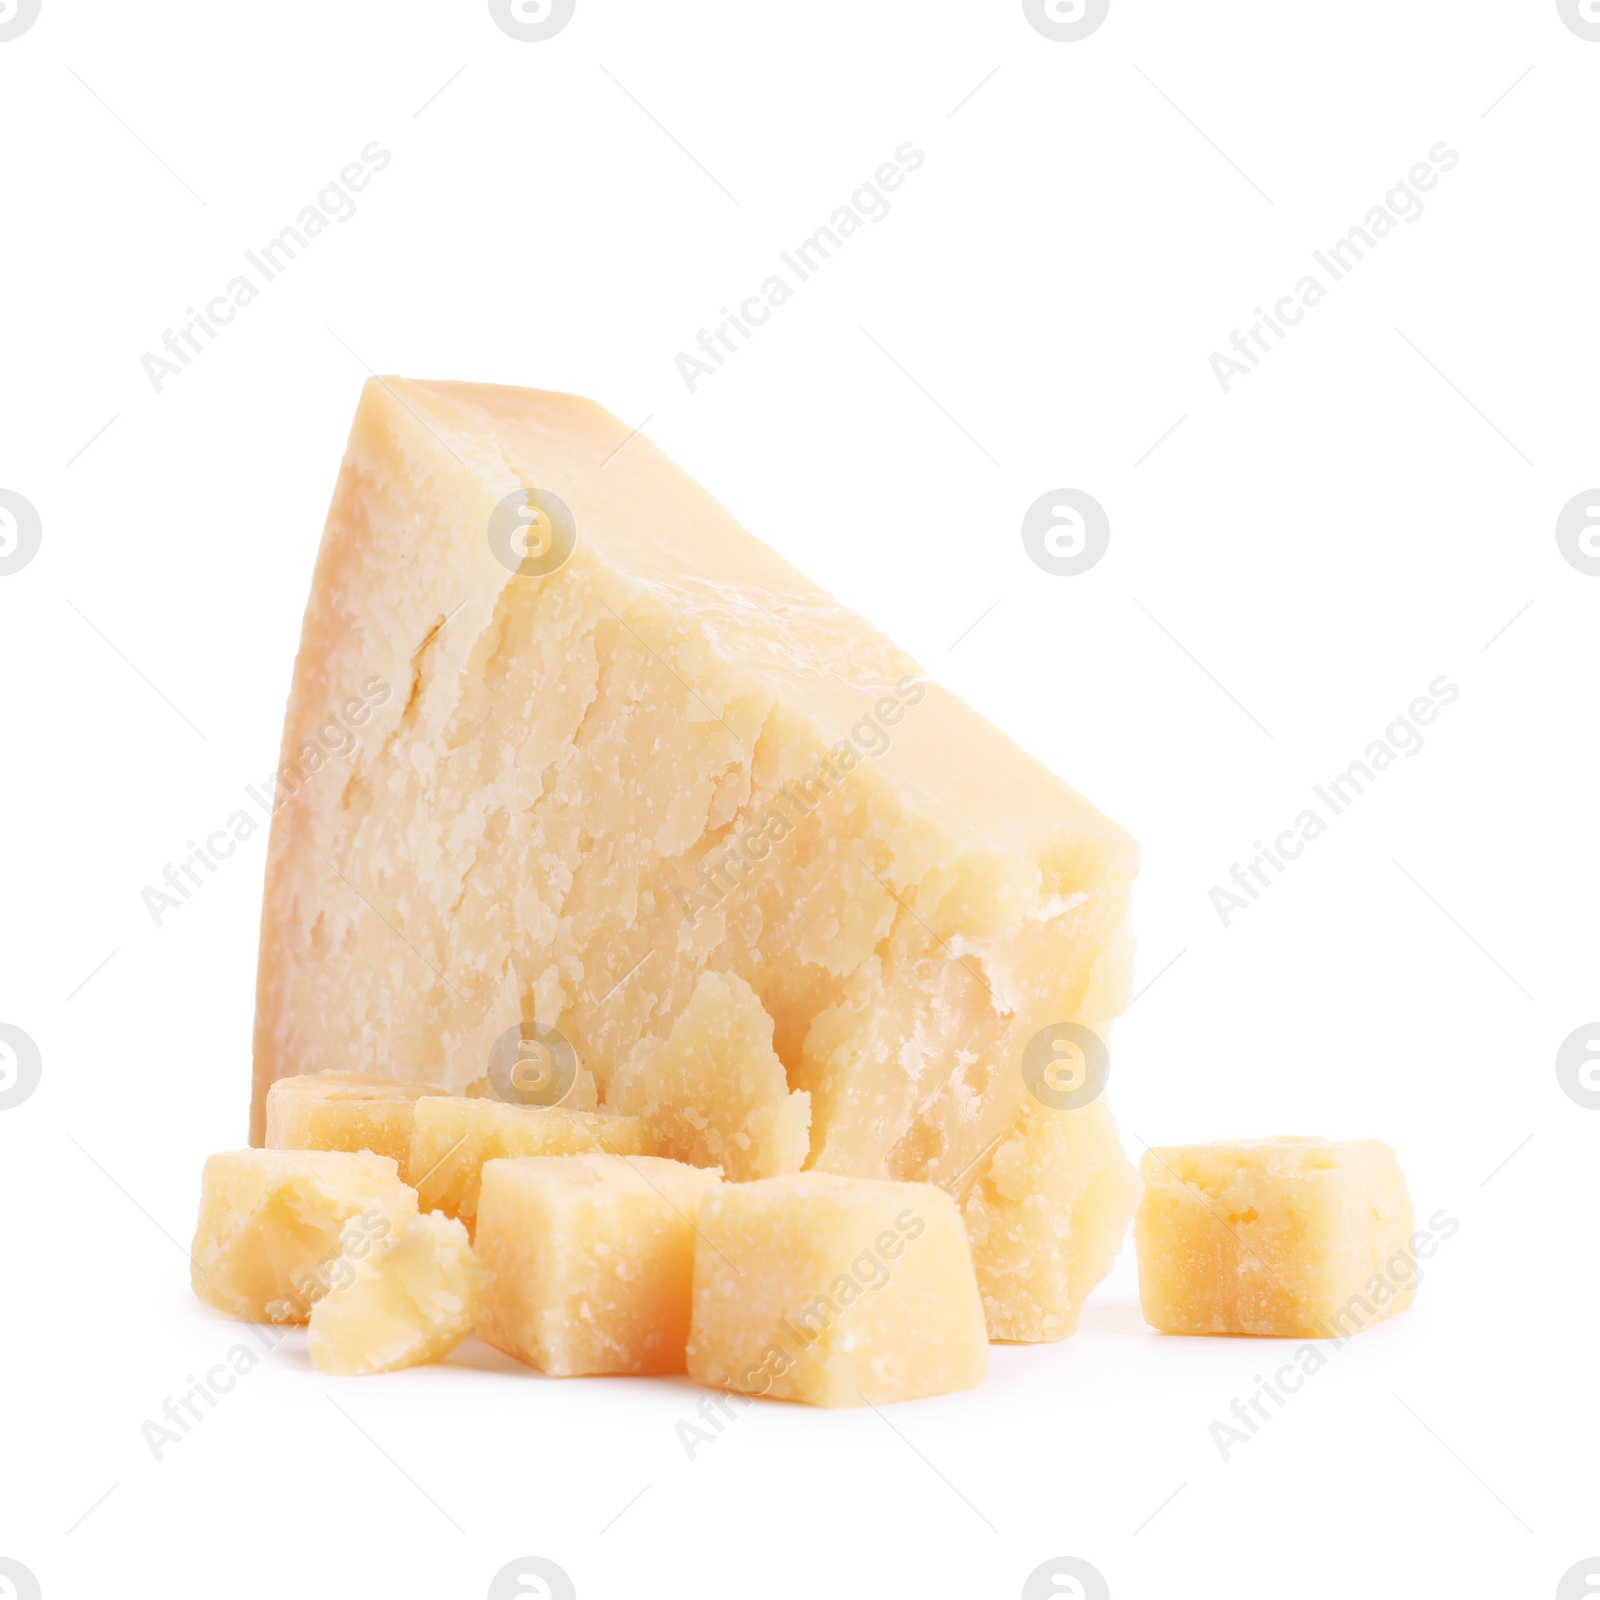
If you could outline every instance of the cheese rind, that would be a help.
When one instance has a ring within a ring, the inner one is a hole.
[[[1139,1176],[1123,1155],[1103,1099],[1077,1110],[1056,1110],[1031,1101],[964,1200],[963,1208],[991,1340],[1034,1343],[1058,1340],[1075,1331],[1086,1296],[1111,1270],[1140,1196]]]
[[[1405,1309],[1415,1297],[1416,1266],[1411,1247],[1415,1213],[1394,1150],[1376,1140],[1333,1142],[1315,1138],[1285,1137],[1149,1149],[1140,1165],[1145,1188],[1135,1222],[1143,1312],[1147,1321],[1162,1332],[1341,1338]]]
[[[417,1209],[416,1193],[400,1181],[394,1160],[366,1153],[248,1149],[211,1155],[203,1170],[200,1210],[191,1253],[191,1282],[198,1298],[242,1320],[304,1323],[320,1296],[353,1277],[356,1263],[380,1243],[401,1231]]]
[[[649,1156],[578,1155],[489,1161],[484,1168],[476,1243],[487,1276],[478,1332],[486,1342],[554,1376],[683,1373],[693,1271],[696,1208],[702,1192],[721,1183],[720,1173]]]
[[[962,1219],[951,1196],[930,1185],[859,1180],[816,1172],[712,1189],[701,1198],[695,1244],[693,1309],[687,1356],[690,1375],[709,1385],[824,1406],[851,1406],[938,1394],[976,1386],[987,1371],[987,1348],[983,1311]]]
[[[808,1154],[809,1096],[803,1091],[790,1093],[782,1062],[772,1049],[773,1023],[748,983],[736,975],[704,972],[666,1039],[644,1039],[626,1065],[611,1075],[607,1106],[645,1118],[663,1155],[699,1166],[720,1165],[731,1181],[746,1181],[800,1170]]]
[[[1016,1119],[1024,1091],[1014,1067],[1023,1045],[1047,1021],[1079,1015],[1095,962],[1124,920],[1138,850],[1128,836],[946,690],[924,679],[915,662],[750,536],[640,435],[581,398],[492,387],[376,378],[364,389],[317,564],[286,725],[264,903],[256,1037],[256,1137],[268,1085],[286,1073],[332,1066],[461,1090],[482,1074],[494,1039],[529,1015],[563,1032],[602,1089],[645,1039],[667,1039],[705,972],[738,975],[771,1017],[791,1088],[811,1095],[811,1164],[821,1170],[955,1184]],[[577,539],[569,560],[544,576],[517,575],[490,548],[489,523],[507,497],[532,490],[569,508]],[[317,726],[368,681],[355,750],[339,762],[312,761]]]
[[[442,1360],[471,1332],[478,1313],[481,1273],[462,1223],[439,1214],[423,1213],[409,1219],[403,1231],[357,1262],[353,1281],[333,1289],[312,1306],[308,1334],[308,1352],[313,1366],[321,1372],[356,1375],[384,1372]]]
[[[512,1105],[489,1099],[448,1097],[418,1101],[409,1161],[422,1209],[460,1218],[471,1232],[475,1224],[483,1165],[494,1158],[603,1152],[632,1155],[653,1153],[651,1134],[642,1119],[596,1111],[580,1111],[561,1106],[544,1107]]]
[[[408,1181],[409,1144],[413,1130],[415,1100],[426,1095],[443,1095],[449,1091],[429,1086],[386,1083],[363,1075],[328,1071],[279,1079],[268,1091],[265,1140],[267,1148],[369,1152],[396,1160],[402,1181]]]

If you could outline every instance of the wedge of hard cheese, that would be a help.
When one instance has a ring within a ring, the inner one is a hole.
[[[317,563],[286,724],[264,906],[255,1045],[254,1138],[261,1139],[266,1089],[281,1076],[333,1068],[461,1091],[484,1077],[496,1040],[529,1023],[560,1031],[600,1090],[625,1079],[630,1107],[662,1109],[662,1148],[678,1149],[684,1116],[704,1116],[675,1027],[710,974],[763,1007],[796,1110],[752,1080],[739,1093],[805,1142],[808,1166],[845,1175],[931,1181],[964,1192],[1022,1111],[1022,1047],[1044,1026],[1079,1017],[1098,964],[1124,924],[1137,855],[1135,842],[893,646],[755,539],[649,443],[589,401],[560,394],[388,378],[364,388]],[[363,719],[351,753],[331,759],[317,730],[353,703]],[[1126,1207],[1084,1211],[1083,1229],[1121,1233]],[[708,1117],[708,1149],[735,1151],[741,1133]],[[1100,1158],[1121,1160],[1110,1118],[1097,1120]],[[1123,955],[1116,964],[1111,1015],[1125,1003]],[[654,1070],[672,1074],[658,1096],[640,1081]],[[707,1093],[733,1068],[708,1060]],[[374,677],[394,692],[359,696]]]

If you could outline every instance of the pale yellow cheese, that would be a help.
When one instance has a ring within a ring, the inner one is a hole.
[[[988,1364],[984,1314],[961,1216],[950,1196],[932,1185],[864,1180],[819,1173],[805,1173],[707,1190],[698,1209],[688,1370],[700,1383],[830,1407],[874,1404],[971,1388],[981,1382]]]
[[[720,1165],[731,1181],[744,1181],[801,1170],[808,1153],[809,1095],[789,1092],[783,1065],[772,1049],[773,1023],[750,986],[738,975],[704,972],[666,1039],[646,1038],[611,1078],[606,1104],[646,1119],[662,1155],[703,1166]]]
[[[1286,1137],[1148,1149],[1141,1163],[1144,1190],[1135,1221],[1143,1315],[1151,1325],[1168,1333],[1346,1337],[1409,1306],[1414,1298],[1415,1260],[1410,1254],[1415,1214],[1394,1150],[1377,1140],[1332,1142],[1316,1138]]]
[[[481,1273],[462,1223],[442,1215],[425,1213],[409,1219],[403,1232],[371,1251],[356,1264],[353,1282],[332,1289],[311,1308],[307,1348],[314,1368],[327,1373],[372,1374],[442,1360],[472,1331],[478,1313]]]
[[[329,1071],[280,1079],[268,1091],[265,1141],[268,1148],[373,1152],[396,1160],[402,1180],[408,1180],[408,1160],[416,1100],[422,1096],[449,1092],[429,1086],[386,1083],[363,1075]]]
[[[476,1245],[487,1276],[478,1332],[486,1342],[553,1375],[684,1372],[694,1258],[696,1206],[703,1192],[721,1182],[718,1172],[650,1156],[576,1155],[492,1160],[484,1166]]]
[[[212,1155],[204,1166],[199,1216],[191,1254],[191,1280],[196,1294],[210,1305],[244,1320],[304,1323],[314,1303],[332,1288],[351,1282],[360,1259],[402,1230],[417,1209],[416,1193],[400,1181],[394,1160],[367,1153],[249,1149]]]
[[[581,1111],[562,1106],[543,1107],[513,1105],[484,1098],[427,1098],[417,1103],[409,1166],[422,1208],[460,1218],[472,1230],[477,1210],[483,1164],[493,1158],[587,1153],[650,1154],[654,1150],[650,1132],[643,1119],[597,1111]]]
[[[789,1089],[810,1095],[809,1165],[830,1172],[965,1185],[985,1150],[1014,1127],[1026,1090],[1017,1067],[1024,1044],[1045,1024],[1082,1016],[1095,966],[1125,921],[1138,850],[1126,835],[867,625],[745,532],[643,437],[586,400],[534,391],[382,378],[365,386],[323,538],[286,721],[264,903],[255,1046],[257,1139],[268,1085],[289,1073],[333,1067],[461,1091],[484,1076],[496,1039],[531,1017],[565,1035],[604,1096],[647,1041],[668,1041],[706,974],[746,983],[769,1018]],[[393,690],[362,701],[354,750],[336,762],[320,758],[315,730],[369,679]]]
[[[1111,1270],[1139,1197],[1139,1178],[1122,1153],[1103,1099],[1078,1109],[1052,1109],[1030,1099],[1012,1133],[1000,1145],[962,1207],[992,1340],[1051,1342],[1074,1332],[1087,1294]]]

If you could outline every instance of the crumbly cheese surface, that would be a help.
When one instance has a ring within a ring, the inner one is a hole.
[[[479,1333],[488,1343],[552,1375],[681,1373],[685,1370],[697,1207],[702,1194],[720,1183],[720,1173],[662,1158],[607,1155],[492,1160],[485,1167],[476,1241],[487,1279]]]
[[[414,1102],[423,1095],[447,1092],[430,1086],[386,1083],[363,1075],[329,1071],[284,1078],[274,1083],[268,1092],[265,1141],[267,1148],[366,1151],[396,1160],[402,1180],[408,1181],[409,1148],[414,1124]]]
[[[985,1374],[988,1354],[983,1310],[963,1222],[952,1197],[934,1186],[806,1173],[708,1190],[701,1198],[695,1240],[693,1309],[687,1355],[689,1373],[703,1384],[825,1406],[852,1406],[933,1395],[977,1386]]]
[[[1377,1140],[1334,1142],[1314,1138],[1288,1137],[1148,1149],[1140,1165],[1145,1188],[1135,1221],[1142,1303],[1145,1319],[1162,1332],[1185,1334],[1240,1334],[1342,1338],[1407,1308],[1415,1297],[1414,1261],[1408,1254],[1415,1224],[1412,1203],[1394,1150]]]
[[[350,1281],[333,1288],[311,1307],[307,1349],[314,1368],[322,1372],[363,1376],[442,1360],[472,1331],[479,1309],[480,1271],[463,1224],[439,1214],[423,1213],[409,1219],[402,1232],[362,1256]]]
[[[666,1039],[647,1038],[612,1076],[606,1099],[611,1108],[640,1115],[649,1123],[660,1154],[699,1165],[720,1165],[732,1181],[743,1181],[801,1170],[808,1155],[809,1094],[790,1091],[782,1063],[772,1048],[773,1023],[750,986],[736,975],[705,972]]]
[[[519,1106],[482,1098],[439,1097],[418,1101],[409,1160],[410,1169],[423,1209],[461,1218],[471,1230],[476,1217],[483,1165],[494,1158],[603,1152],[632,1155],[653,1153],[653,1142],[648,1127],[641,1118],[557,1107]]]
[[[399,1232],[417,1211],[416,1193],[400,1181],[394,1160],[367,1153],[250,1149],[211,1155],[203,1170],[200,1210],[191,1253],[191,1282],[199,1299],[242,1320],[305,1323],[315,1303],[335,1285],[348,1281],[359,1258]]]

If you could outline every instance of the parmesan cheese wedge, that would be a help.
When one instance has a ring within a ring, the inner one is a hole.
[[[1081,1017],[1092,985],[1107,1017],[1126,1004],[1125,959],[1094,977],[1125,925],[1138,848],[1129,836],[918,667],[916,662],[753,537],[643,437],[589,401],[562,394],[386,377],[365,385],[319,554],[285,726],[264,904],[255,1042],[254,1139],[263,1137],[267,1091],[280,1077],[332,1068],[462,1093],[484,1078],[498,1040],[531,1018],[571,1042],[579,1067],[569,1106],[608,1104],[614,1081],[672,1135],[704,1117],[696,1159],[740,1162],[738,1139],[703,1102],[738,1064],[713,1057],[698,1088],[685,1042],[706,1034],[705,1016],[678,1027],[696,998],[749,997],[765,1013],[788,1093],[766,1062],[737,1089],[764,1131],[747,1146],[753,1174],[806,1166],[837,1174],[969,1188],[1024,1108],[1023,1047],[1044,1026]],[[315,732],[373,678],[394,692],[363,697],[354,750],[331,760]],[[1122,1207],[1079,1206],[1067,1223],[1095,1262],[1127,1225]],[[1115,1126],[1106,1115],[1083,1125],[1096,1162],[1117,1153]]]

